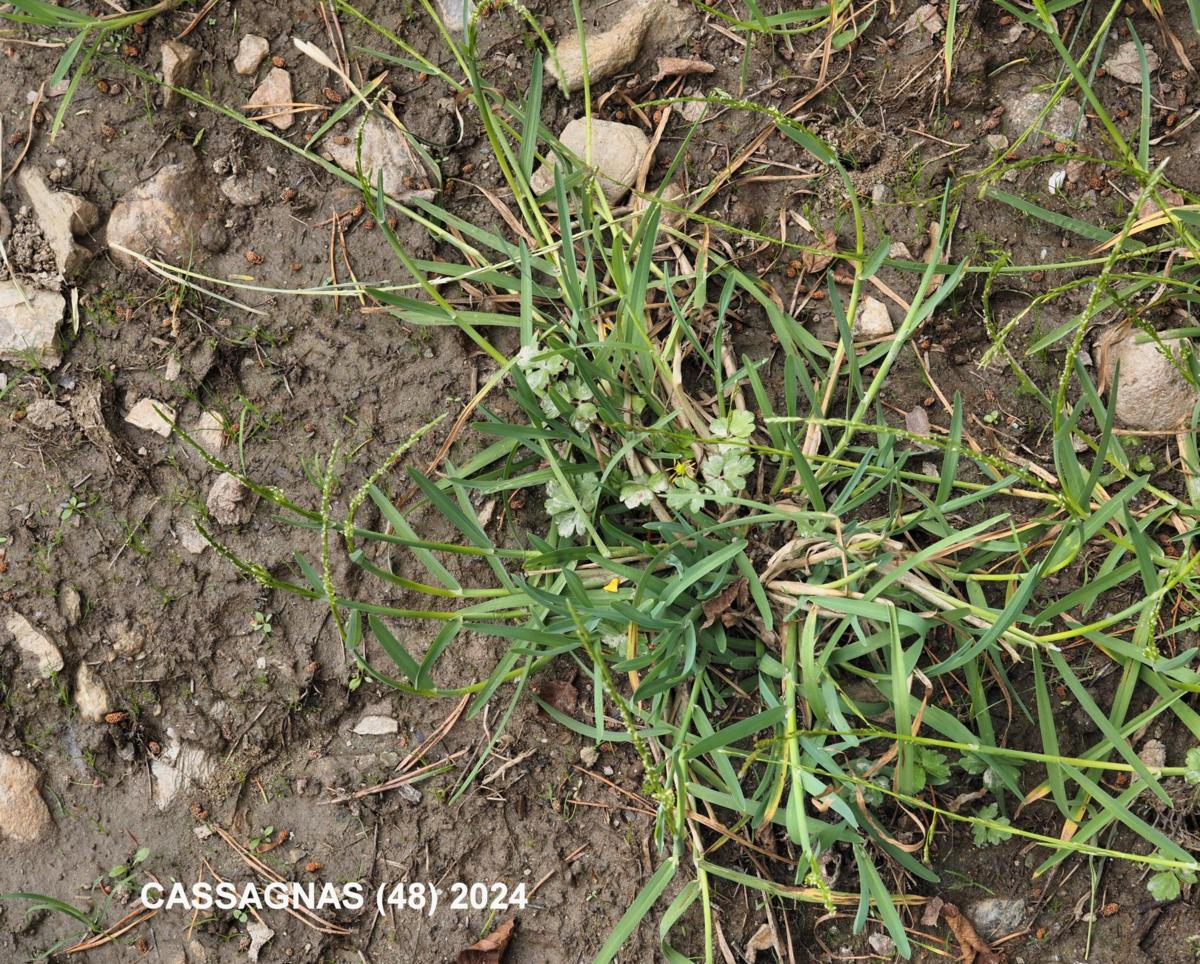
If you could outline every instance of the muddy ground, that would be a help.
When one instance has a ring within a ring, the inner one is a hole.
[[[458,722],[428,760],[461,754],[410,797],[391,791],[337,804],[343,793],[377,784],[452,711],[452,703],[402,698],[357,677],[323,609],[285,594],[265,593],[212,550],[189,552],[192,522],[216,473],[181,442],[125,425],[122,415],[144,396],[170,404],[185,428],[213,409],[244,431],[223,450],[262,482],[305,494],[304,465],[326,457],[335,440],[355,455],[344,476],[348,491],[407,434],[443,411],[455,415],[492,368],[456,331],[410,328],[354,302],[239,291],[256,314],[172,287],[105,254],[101,227],[89,244],[99,253],[78,285],[79,327],[63,324],[64,362],[51,371],[4,365],[8,388],[0,405],[0,489],[3,611],[17,611],[54,639],[66,662],[58,677],[39,681],[0,638],[0,745],[37,765],[54,825],[39,844],[0,843],[0,890],[44,893],[118,919],[128,898],[109,873],[145,847],[137,880],[249,879],[246,868],[219,837],[201,838],[202,817],[246,844],[279,843],[262,856],[283,877],[319,881],[498,881],[539,885],[509,948],[507,962],[588,961],[656,865],[649,817],[591,773],[638,792],[640,767],[629,753],[607,746],[585,767],[582,742],[522,701],[483,776],[516,764],[446,804],[508,705],[504,690],[485,714]],[[47,131],[58,98],[46,97],[24,162],[108,211],[119,198],[170,160],[195,155],[214,185],[233,175],[246,187],[241,206],[221,199],[224,247],[193,266],[211,278],[248,277],[264,289],[318,286],[329,277],[330,218],[338,212],[355,277],[387,281],[402,273],[350,187],[282,147],[192,103],[163,109],[160,90],[128,69],[159,70],[159,46],[193,22],[193,8],[158,16],[89,70],[53,143]],[[922,256],[945,178],[986,168],[995,153],[984,137],[1006,131],[1003,108],[1058,73],[1052,50],[1014,31],[992,3],[961,3],[959,59],[947,102],[941,82],[941,45],[904,29],[915,3],[875,4],[875,21],[850,48],[830,58],[830,85],[798,116],[839,148],[869,209],[870,228]],[[1200,917],[1193,900],[1155,908],[1135,867],[1105,868],[1094,923],[1086,922],[1089,866],[1072,864],[1049,883],[1030,878],[1038,856],[1014,842],[980,851],[967,836],[940,831],[934,855],[946,898],[964,906],[988,896],[1027,901],[1004,951],[1015,961],[1191,962],[1200,947]],[[592,92],[599,116],[639,120],[628,104],[667,92],[651,81],[659,55],[701,56],[718,69],[670,91],[689,94],[718,89],[783,108],[811,90],[820,66],[820,36],[742,44],[719,20],[683,3],[624,75]],[[987,342],[978,283],[970,282],[932,322],[921,345],[933,382],[964,405],[997,444],[1047,458],[1043,419],[1006,370],[977,367]],[[275,933],[260,961],[448,961],[497,922],[484,912],[394,913],[380,918],[370,909],[336,916],[349,935],[324,934],[276,911],[263,916]],[[319,101],[336,78],[293,49],[293,36],[327,48],[330,38],[318,7],[286,2],[258,5],[218,3],[185,38],[203,56],[195,88],[219,103],[242,106],[257,83],[231,69],[243,33],[260,34],[292,76],[298,101]],[[811,243],[793,212],[850,240],[836,188],[822,179],[771,177],[817,170],[796,143],[774,135],[705,210],[744,229]],[[475,116],[464,112],[462,131],[437,82],[397,68],[390,75],[398,117],[430,147],[448,183],[442,202],[458,216],[503,232],[503,221],[478,190],[503,187]],[[72,958],[90,961],[235,961],[249,953],[245,921],[165,910],[115,941]],[[1080,239],[965,193],[953,254],[1033,263],[1083,248]],[[25,143],[32,92],[48,80],[61,50],[23,43],[60,37],[8,27],[0,40],[0,100],[6,169]],[[529,74],[529,36],[511,11],[493,11],[485,18],[480,61],[492,84],[519,95]],[[247,523],[220,531],[232,548],[281,573],[315,542],[260,506]],[[25,960],[81,935],[77,921],[0,902],[0,959]],[[686,165],[690,187],[700,187],[761,129],[761,117],[727,110],[705,122]],[[849,924],[802,908],[786,914],[796,960],[847,959],[873,953]],[[1089,194],[1088,175],[1050,202],[1044,165],[1026,169],[1006,189],[1105,224],[1124,214],[1107,184]],[[829,329],[828,308],[804,296],[781,248],[726,238],[815,330]],[[371,3],[361,9],[447,70],[453,63],[420,6]],[[1197,82],[1132,4],[1138,31],[1160,50],[1155,101],[1179,112],[1196,104]],[[736,955],[765,918],[744,892],[717,892],[718,919]],[[884,402],[896,414],[922,403],[946,420],[911,356],[896,371]],[[79,664],[90,665],[109,691],[113,723],[85,722],[71,699]],[[485,675],[497,653],[494,641],[475,640],[443,661],[442,685],[464,684]],[[105,423],[32,424],[30,405],[49,398],[73,413],[76,399],[97,398]],[[1195,126],[1168,143],[1175,183],[1200,193]],[[1039,280],[1026,274],[991,293],[1001,322],[1023,307]],[[176,754],[195,774],[168,800],[151,770]],[[554,130],[579,113],[581,101],[548,88],[542,120]],[[569,6],[535,1],[528,7],[554,38],[569,30]],[[1101,78],[1098,91],[1135,124],[1137,90]],[[1079,307],[1068,297],[1015,334],[1019,345]],[[654,913],[619,959],[657,959]],[[764,323],[747,312],[741,333],[747,350],[770,351]],[[688,124],[673,117],[657,150],[659,169],[669,161]],[[400,239],[420,258],[440,254],[426,235],[401,222]],[[589,26],[612,24],[626,3],[583,3]],[[346,46],[379,47],[381,39],[343,15]],[[395,719],[397,734],[356,735],[364,715]],[[422,465],[444,440],[449,420],[413,450]],[[886,270],[881,277],[902,297],[913,292],[913,276]],[[1031,360],[1030,373],[1045,385],[1056,372],[1055,357]],[[320,122],[311,112],[283,136],[301,143]],[[1079,153],[1105,151],[1094,123],[1080,135]],[[21,199],[10,182],[1,197],[21,228]],[[1190,25],[1182,14],[1171,24],[1195,52]],[[381,65],[360,51],[362,75],[373,76]],[[592,696],[577,680],[580,706]]]

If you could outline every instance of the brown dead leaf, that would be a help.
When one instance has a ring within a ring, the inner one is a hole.
[[[714,623],[718,617],[722,617],[722,622],[727,626],[731,624],[732,620],[728,621],[724,618],[736,601],[741,602],[748,591],[748,582],[744,577],[730,584],[717,595],[705,601],[702,607],[705,618],[701,628],[706,628]],[[736,618],[737,614],[729,614]]]
[[[823,247],[828,249],[828,253],[821,251],[803,251],[799,259],[799,265],[804,273],[817,273],[822,271],[832,263],[836,246],[836,232],[832,230],[825,230],[823,238]]]
[[[511,918],[498,927],[493,932],[469,947],[459,952],[456,958],[456,964],[500,964],[512,937],[516,918]]]
[[[954,904],[946,902],[942,907],[942,915],[953,935],[958,942],[962,951],[962,964],[1005,964],[1007,958],[1002,954],[995,951],[981,938],[971,922]]]
[[[715,67],[706,61],[698,59],[671,57],[659,57],[658,62],[658,71],[652,81],[657,82],[666,78],[698,73],[703,74],[710,74],[715,71]]]
[[[570,680],[561,680],[549,679],[542,683],[539,692],[541,699],[565,715],[573,716],[577,706],[578,694],[577,689]]]

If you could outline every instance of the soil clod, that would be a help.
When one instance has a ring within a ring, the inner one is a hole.
[[[210,489],[206,502],[209,513],[218,523],[228,526],[236,526],[246,523],[252,514],[258,498],[247,487],[234,476],[225,472],[215,481]]]

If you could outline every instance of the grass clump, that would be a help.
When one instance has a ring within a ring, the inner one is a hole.
[[[969,434],[961,400],[947,400],[947,426],[918,436],[887,421],[879,401],[890,372],[925,320],[958,288],[971,265],[930,257],[894,338],[868,347],[851,334],[865,284],[884,262],[889,239],[867,252],[855,195],[846,197],[858,248],[842,255],[854,273],[848,288],[827,284],[837,334],[823,341],[789,315],[761,281],[673,226],[656,193],[636,215],[615,215],[565,158],[547,207],[528,188],[538,140],[539,82],[521,105],[499,102],[473,82],[474,99],[522,216],[516,241],[461,222],[432,202],[417,200],[410,212],[462,255],[461,263],[420,266],[388,235],[425,298],[366,288],[406,323],[458,326],[497,362],[497,372],[469,407],[483,447],[462,464],[388,481],[407,443],[334,515],[335,459],[325,465],[317,511],[262,490],[299,524],[322,531],[322,560],[296,560],[301,579],[290,583],[230,556],[267,585],[324,600],[366,676],[426,696],[473,693],[472,714],[512,683],[508,718],[535,673],[556,659],[573,661],[596,693],[586,720],[539,701],[554,720],[595,743],[629,743],[642,760],[661,864],[596,957],[610,961],[669,887],[676,895],[661,916],[661,953],[680,961],[672,927],[696,904],[704,924],[700,955],[714,957],[714,887],[741,885],[772,899],[855,909],[855,929],[877,918],[905,956],[913,950],[901,911],[938,879],[931,860],[937,831],[959,824],[982,846],[1021,836],[1046,848],[1045,870],[1074,853],[1134,860],[1182,881],[1197,870],[1195,858],[1130,806],[1145,792],[1169,802],[1163,784],[1185,768],[1147,766],[1130,747],[1129,734],[1172,712],[1200,737],[1200,721],[1179,697],[1195,685],[1194,650],[1162,652],[1157,619],[1168,597],[1193,590],[1194,555],[1167,553],[1154,535],[1165,513],[1187,509],[1121,458],[1107,406],[1077,365],[1086,390],[1064,417],[1054,483],[1015,459],[986,453]],[[481,273],[516,305],[517,349],[503,353],[443,293],[441,279]],[[491,672],[465,688],[438,685],[439,660],[462,632],[498,639],[502,651]],[[1051,673],[1093,721],[1100,738],[1074,757],[1060,752]],[[1095,702],[1071,657],[1078,646],[1094,647],[1121,669],[1118,697],[1107,711]],[[546,515],[525,513],[517,529],[498,539],[477,518],[475,505],[491,499],[542,504]],[[734,320],[756,314],[778,342],[779,360],[737,353]],[[775,125],[849,185],[833,150],[795,121],[772,113]],[[332,553],[343,551],[378,588],[344,599],[330,578]],[[1074,830],[1059,837],[1027,829],[1018,811],[1045,800]],[[416,508],[432,508],[457,532],[457,541],[421,539],[408,518]],[[1027,747],[1008,746],[994,707],[1009,700],[1036,740]],[[1095,611],[1103,591],[1141,579],[1145,596],[1117,613]],[[1054,574],[1085,564],[1089,575],[1076,590],[1048,601],[1039,591]],[[393,618],[427,618],[431,637],[420,652],[389,624]],[[1148,843],[1149,852],[1113,850],[1104,831],[1119,825]],[[981,790],[965,810],[949,806],[938,790],[951,782]],[[1070,442],[1085,414],[1102,427],[1083,457]],[[937,216],[940,251],[952,235],[955,213],[948,188]],[[467,586],[444,562],[448,555],[478,561],[477,585]],[[386,524],[376,531],[357,527],[355,509],[371,498]],[[833,880],[825,870],[831,853],[849,854],[854,872]],[[504,384],[518,414],[504,417],[488,401]],[[762,834],[780,839],[770,871],[760,862]],[[399,574],[386,562],[400,549],[422,571]],[[1157,694],[1136,712],[1132,694],[1142,682]],[[388,201],[367,186],[365,198],[381,214]],[[470,788],[482,756],[451,799]],[[368,639],[389,665],[366,659]]]

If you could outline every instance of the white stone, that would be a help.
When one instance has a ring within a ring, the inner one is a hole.
[[[1103,65],[1108,75],[1123,83],[1140,86],[1142,77],[1141,68],[1141,59],[1138,53],[1136,44],[1132,41],[1127,41],[1119,46]],[[1160,59],[1151,44],[1144,44],[1148,72],[1152,75],[1157,71],[1160,65]]]
[[[881,301],[873,297],[867,296],[863,300],[852,327],[852,335],[864,339],[876,339],[886,337],[894,332],[894,328],[887,306]]]
[[[449,30],[460,33],[464,32],[467,24],[474,13],[475,6],[472,0],[438,0],[438,7],[443,22]]]
[[[206,783],[216,771],[216,762],[200,747],[182,743],[172,728],[167,729],[167,744],[161,755],[151,761],[152,795],[156,807],[161,810],[166,809],[182,789]]]
[[[86,663],[80,663],[75,676],[75,703],[81,718],[87,722],[100,723],[111,710],[111,704],[108,690],[103,682]]]
[[[56,334],[63,317],[66,305],[64,297],[59,293],[42,290],[27,284],[21,288],[11,282],[0,282],[0,360],[28,366],[55,368],[61,361],[61,354],[56,341]]]
[[[398,732],[398,722],[393,718],[380,715],[367,715],[362,717],[354,728],[354,733],[360,735],[370,735],[374,736],[394,734]]]
[[[1116,419],[1126,427],[1148,431],[1171,431],[1179,428],[1190,415],[1197,401],[1197,392],[1183,377],[1173,361],[1167,358],[1154,341],[1137,342],[1138,332],[1132,332],[1112,347],[1107,370],[1111,371],[1116,362],[1121,363],[1117,382]],[[1181,347],[1191,347],[1185,339],[1170,339],[1162,343],[1178,358]]]
[[[151,398],[141,398],[131,409],[125,418],[125,422],[137,428],[154,432],[164,437],[169,437],[175,422],[176,415],[173,409],[161,401]]]
[[[194,555],[199,555],[207,549],[209,544],[196,526],[190,520],[179,525],[176,530],[181,544],[186,551]]]
[[[1034,130],[1033,138],[1042,132],[1057,141],[1069,141],[1074,137],[1077,123],[1080,132],[1086,129],[1087,123],[1079,103],[1066,97],[1061,97]],[[1030,91],[1010,104],[1004,116],[1004,123],[1009,137],[1018,137],[1036,124],[1039,115],[1049,102],[1051,94],[1039,91]]]
[[[113,641],[112,648],[117,655],[128,657],[139,655],[145,646],[145,638],[139,628],[128,622],[124,622],[115,626],[112,630]]]
[[[928,41],[945,28],[945,23],[939,12],[936,4],[927,3],[918,7],[905,23],[906,31],[920,30],[924,38]]]
[[[661,10],[661,5],[651,0],[637,0],[633,7],[609,30],[586,37],[587,70],[590,83],[595,84],[612,76],[627,66],[637,57],[648,27]],[[547,61],[547,71],[567,95],[582,88],[584,77],[582,52],[572,19],[568,18],[570,33],[556,46],[555,55]]]
[[[247,933],[250,938],[250,944],[247,952],[250,962],[258,962],[261,949],[275,936],[275,931],[259,920],[252,920],[247,923]]]
[[[79,622],[82,614],[82,598],[80,592],[72,585],[65,583],[60,586],[58,597],[58,608],[67,625],[73,627]]]
[[[85,237],[99,224],[99,212],[94,204],[74,194],[54,190],[34,167],[22,167],[17,176],[17,183],[28,198],[36,216],[38,224],[53,253],[60,273],[69,282],[81,275],[93,256],[93,252],[75,239]]]
[[[161,258],[178,265],[193,265],[204,251],[222,250],[227,240],[217,209],[218,195],[204,171],[192,157],[163,167],[150,178],[128,191],[112,209],[106,229],[106,236],[114,257],[122,265],[132,267],[138,264],[137,259],[116,248],[124,248],[142,255]]]
[[[251,34],[247,34],[242,37],[234,63],[234,67],[237,73],[246,76],[254,74],[268,54],[269,48],[269,43],[266,38]]]
[[[71,417],[68,410],[51,399],[38,399],[30,403],[26,411],[26,422],[35,428],[48,431],[69,426],[71,422]]]
[[[63,657],[57,646],[43,633],[37,629],[23,615],[13,612],[6,618],[6,627],[13,636],[18,647],[40,676],[47,677],[62,670],[64,665]]]
[[[203,412],[194,426],[190,434],[194,441],[209,454],[215,458],[219,458],[224,447],[226,424],[224,418],[214,410],[208,410]]]
[[[367,116],[359,125],[355,125],[345,134],[346,143],[339,143],[340,135],[326,137],[322,143],[323,149],[331,160],[348,173],[364,177],[373,188],[382,176],[383,193],[401,202],[417,191],[431,191],[431,172],[421,157],[409,142],[405,134],[377,111]]]
[[[295,115],[292,111],[293,103],[293,90],[290,74],[281,68],[273,67],[248,100],[246,107],[259,111],[259,116],[280,130],[289,130],[295,122]]]
[[[649,150],[649,140],[640,129],[628,124],[592,119],[590,123],[591,135],[591,167],[599,176],[601,188],[610,203],[616,203],[626,195],[637,179],[638,173]],[[579,163],[585,164],[588,157],[589,122],[585,117],[570,121],[560,134],[559,139],[567,152],[579,159]],[[550,190],[554,184],[554,169],[557,159],[552,157],[535,172],[531,180],[534,190],[540,194]]]

